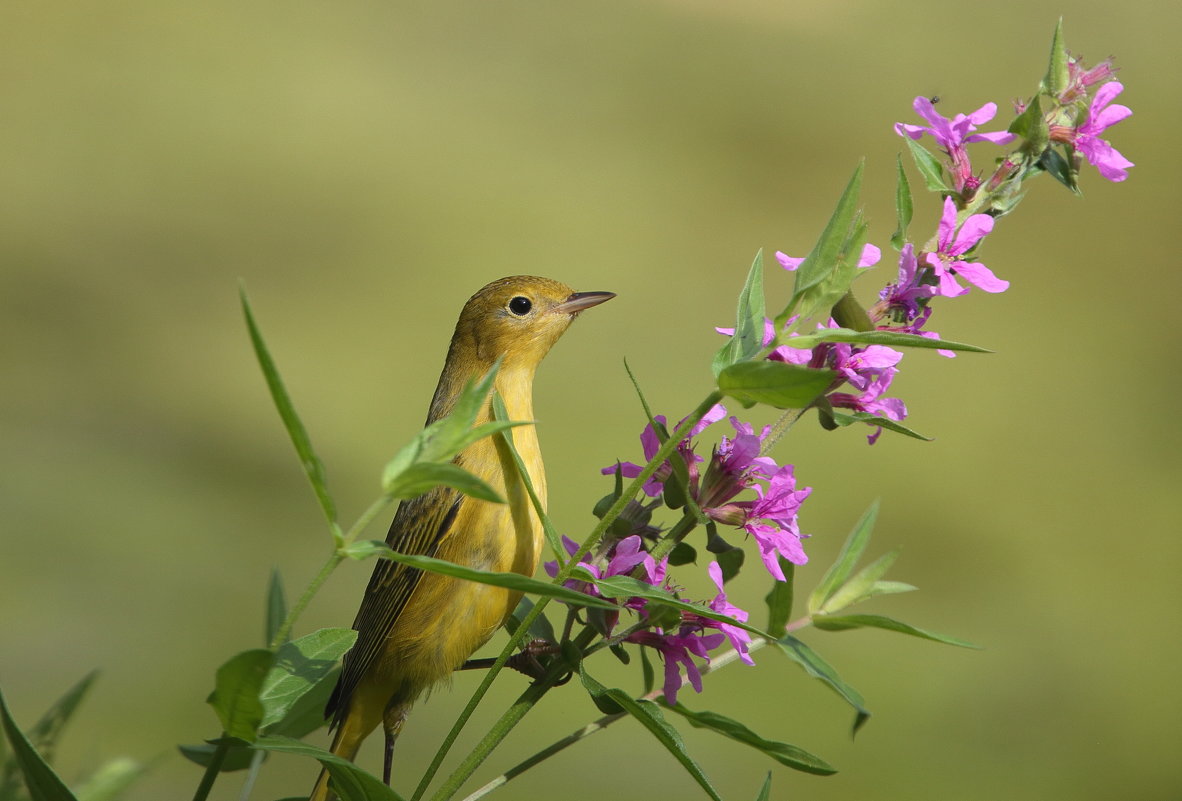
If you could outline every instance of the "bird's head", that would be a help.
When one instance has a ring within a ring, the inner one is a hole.
[[[462,343],[482,365],[489,365],[499,358],[503,359],[503,369],[533,370],[580,312],[615,297],[611,292],[576,292],[561,282],[537,276],[512,276],[495,281],[485,286],[469,299],[462,311],[457,325],[453,347]]]

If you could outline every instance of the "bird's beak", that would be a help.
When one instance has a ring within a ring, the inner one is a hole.
[[[553,312],[575,315],[582,311],[607,301],[615,297],[615,293],[600,291],[593,291],[589,292],[578,292],[571,294],[564,302],[554,307]]]

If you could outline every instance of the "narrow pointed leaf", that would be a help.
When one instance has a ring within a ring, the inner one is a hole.
[[[808,368],[776,361],[754,361],[735,364],[725,369],[718,377],[718,387],[725,394],[736,399],[746,407],[760,402],[781,409],[794,408],[805,408],[831,385],[836,377],[834,371]]]
[[[357,637],[356,630],[341,628],[324,628],[282,645],[275,654],[274,662],[261,687],[259,697],[263,705],[264,713],[260,726],[271,726],[283,719],[304,694],[320,681],[336,666],[339,659],[352,647]]]
[[[549,620],[545,614],[540,614],[530,626],[529,633],[532,639],[542,640],[552,643],[558,642],[558,639]],[[505,624],[510,636],[516,632],[521,623],[534,607],[533,601],[527,596],[523,595],[517,607]]]
[[[1042,81],[1040,89],[1043,93],[1053,96],[1061,94],[1067,87],[1069,82],[1068,55],[1062,32],[1062,17],[1057,23],[1053,36],[1047,72]]]
[[[615,604],[560,585],[537,580],[515,573],[507,573],[478,570],[436,558],[419,555],[402,554],[392,550],[386,543],[377,541],[356,544],[365,545],[368,555],[375,555],[422,570],[535,595],[555,598],[574,605],[614,610],[619,609]]]
[[[835,427],[843,427],[858,423],[862,423],[873,426],[879,426],[890,431],[923,441],[934,441],[934,438],[925,436],[902,424],[885,417],[865,412],[858,412],[851,414],[833,411],[830,418]]]
[[[230,746],[219,769],[220,773],[225,773],[248,769],[253,759],[254,752],[246,746]],[[203,767],[208,767],[217,749],[217,745],[210,743],[202,743],[191,745],[178,745],[178,750],[186,759]]]
[[[891,238],[891,242],[896,250],[901,250],[906,242],[907,229],[913,216],[913,198],[908,178],[900,155],[896,154],[897,180],[895,197],[897,217],[897,227]]]
[[[982,649],[977,645],[960,639],[918,628],[885,616],[861,614],[863,615],[844,615],[840,616],[816,615],[813,619],[814,626],[821,630],[834,632],[866,627],[877,628],[896,632],[955,646],[974,649]]]
[[[125,792],[134,782],[147,773],[148,767],[129,758],[116,758],[104,764],[75,789],[75,795],[79,801],[113,801],[124,796]]]
[[[789,635],[777,641],[781,651],[798,664],[811,676],[820,680],[833,690],[855,710],[855,720],[851,732],[855,735],[860,728],[869,718],[871,714],[865,707],[864,699],[853,687],[844,682],[833,668],[813,650],[800,640]]]
[[[766,313],[763,284],[762,249],[757,253],[739,297],[734,333],[720,349],[714,358],[712,365],[715,376],[728,366],[751,358],[763,347],[764,323]]]
[[[256,356],[273,400],[326,518],[330,525],[336,525],[335,504],[328,491],[326,476],[322,463],[314,452],[308,434],[297,414],[254,318],[245,290],[240,288],[240,298],[249,333]]]
[[[866,511],[849,534],[834,564],[830,567],[809,597],[808,610],[810,614],[817,612],[835,591],[848,579],[867,545],[877,518],[880,503],[876,500]]]
[[[933,192],[948,193],[952,191],[945,181],[943,167],[937,158],[927,150],[909,137],[905,137],[904,140],[921,175],[924,179],[926,189]]]
[[[278,568],[273,568],[268,586],[267,594],[265,624],[265,643],[270,645],[278,632],[287,615],[287,608],[282,579]]]
[[[216,675],[215,689],[208,699],[217,714],[226,735],[249,742],[254,740],[264,714],[264,709],[259,697],[263,682],[272,664],[274,653],[265,649],[254,649],[237,654],[219,668]]]
[[[553,524],[536,490],[522,458],[515,445],[513,433],[506,429],[501,438],[512,458],[529,496],[535,512],[539,516],[547,542],[559,561],[559,568],[564,567],[567,553],[562,544],[561,536]],[[508,423],[508,413],[500,394],[496,392],[493,396],[493,411],[498,423]]]
[[[782,344],[795,348],[810,349],[823,342],[838,342],[862,345],[876,344],[897,347],[906,347],[989,353],[994,351],[970,344],[942,340],[913,334],[882,330],[859,331],[846,328],[826,328],[796,337],[786,338]]]
[[[861,162],[849,180],[826,226],[813,249],[796,271],[796,280],[793,295],[799,296],[822,283],[832,275],[837,257],[848,237],[849,231],[857,213],[857,206],[864,166]]]
[[[689,755],[679,733],[665,719],[659,707],[651,701],[633,699],[630,695],[618,689],[608,689],[586,673],[584,666],[580,662],[580,673],[584,686],[599,705],[601,699],[613,703],[637,719],[678,761],[712,799],[721,801],[720,797],[698,764]]]
[[[12,757],[19,768],[23,777],[25,786],[32,801],[76,801],[75,797],[44,759],[38,753],[12,718],[2,693],[0,693],[0,724],[11,747]]]
[[[66,726],[72,718],[81,702],[89,691],[99,673],[97,670],[92,670],[70,688],[49,708],[26,734],[28,740],[46,762],[53,762],[59,740]],[[0,780],[0,789],[5,784]]]
[[[756,801],[769,801],[770,797],[770,789],[772,776],[770,770],[766,776],[760,791],[757,796]]]
[[[352,762],[322,749],[287,737],[268,735],[259,738],[251,747],[256,749],[311,757],[318,760],[330,773],[334,787],[342,801],[402,801],[401,797],[378,778],[360,768]]]
[[[895,548],[859,571],[827,599],[819,611],[827,614],[839,611],[867,597],[872,588],[898,558],[901,549]]]
[[[384,487],[384,492],[392,498],[405,499],[416,497],[439,485],[449,486],[477,499],[494,503],[501,503],[505,502],[495,490],[486,482],[455,464],[450,462],[418,462],[400,472],[392,482]]]
[[[785,577],[784,581],[774,581],[772,587],[765,599],[769,612],[767,632],[775,638],[782,637],[786,632],[786,625],[790,619],[794,593],[795,565],[783,557],[778,555],[778,562]]]
[[[836,773],[836,769],[820,758],[796,746],[763,738],[739,722],[723,715],[708,711],[693,711],[680,704],[664,707],[684,716],[694,727],[707,729],[757,749],[786,767],[817,775],[829,775]]]
[[[703,604],[691,603],[677,598],[664,590],[628,576],[611,576],[597,579],[582,567],[576,567],[572,572],[573,578],[595,584],[605,598],[640,598],[679,611],[730,624],[769,640],[775,640],[767,632],[724,614],[717,612]]]

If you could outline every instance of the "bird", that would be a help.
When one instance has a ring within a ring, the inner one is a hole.
[[[358,639],[344,658],[340,676],[324,712],[334,733],[331,752],[352,761],[363,741],[382,723],[385,735],[384,779],[389,785],[393,745],[416,699],[459,667],[501,627],[520,601],[521,593],[411,568],[386,559],[376,564],[353,624]],[[450,413],[466,385],[483,377],[500,361],[493,388],[500,395],[510,420],[533,421],[532,386],[538,364],[581,312],[615,297],[610,291],[576,292],[560,281],[521,274],[493,281],[476,292],[462,308],[427,416],[427,426]],[[542,527],[509,450],[499,436],[491,436],[470,444],[454,458],[454,463],[488,482],[507,503],[499,504],[469,497],[448,486],[438,486],[421,495],[399,503],[385,541],[393,550],[406,554],[421,554],[480,569],[533,575],[544,543]],[[543,507],[546,499],[546,481],[535,425],[514,428],[513,441]],[[322,770],[309,801],[326,801],[331,797],[326,770]],[[476,425],[491,420],[491,392],[476,420]]]

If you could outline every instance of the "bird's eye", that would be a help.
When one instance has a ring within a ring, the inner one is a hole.
[[[515,315],[520,316],[524,316],[530,312],[532,304],[529,298],[522,296],[515,296],[509,301],[508,306],[509,310]]]

